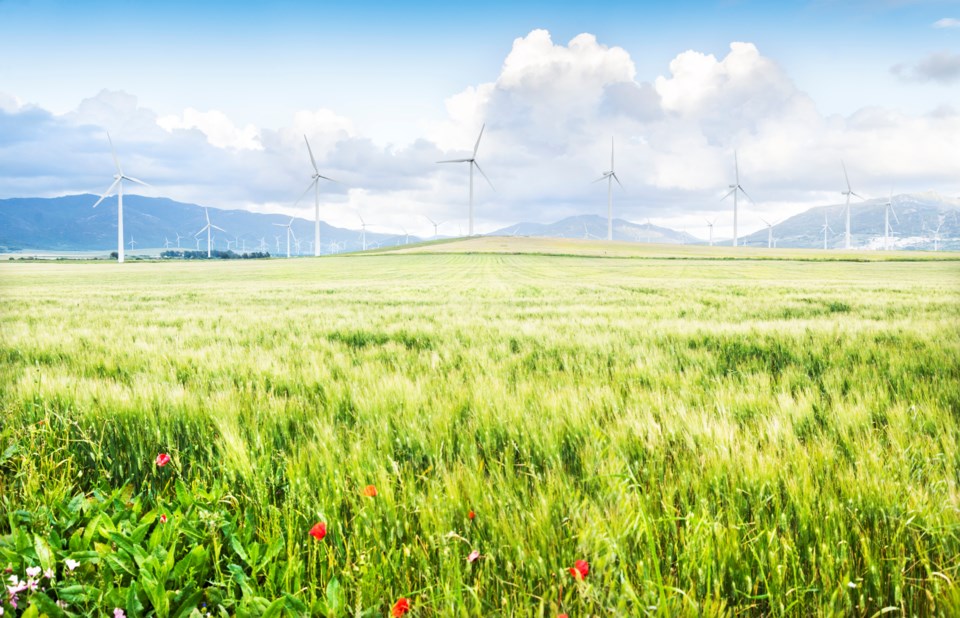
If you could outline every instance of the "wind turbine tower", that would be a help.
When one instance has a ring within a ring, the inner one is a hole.
[[[480,167],[476,159],[480,141],[485,127],[485,123],[483,124],[473,151],[473,155],[469,158],[439,161],[436,163],[468,163],[470,168],[469,181],[469,236],[474,236],[474,230],[473,201],[474,189],[473,170],[475,166],[478,172],[485,178],[490,186],[495,190],[492,183]]]
[[[225,230],[211,223],[209,216],[208,208],[204,207],[205,212],[206,224],[202,229],[195,234],[195,237],[199,237],[203,232],[207,232],[207,257],[210,258],[211,254],[212,241],[211,234],[212,230],[215,229],[225,233]],[[228,251],[229,249],[229,240],[228,242]]]
[[[292,216],[290,220],[287,224],[283,224],[275,223],[271,225],[287,228],[286,229],[286,257],[290,258],[291,254],[290,251],[291,247],[290,243],[292,235],[294,241],[299,248],[299,244],[292,230],[292,223],[296,220]],[[278,253],[279,251],[279,237],[277,237],[278,241]]]
[[[721,199],[725,199],[733,194],[734,211],[733,226],[733,239],[732,243],[734,248],[738,246],[738,194],[742,192],[748,199],[751,199],[741,185],[739,179],[739,172],[737,151],[734,152],[735,160],[735,184],[729,185],[730,191]]]
[[[852,191],[847,171],[845,167],[845,163],[841,160],[847,187],[847,190],[841,193],[846,196],[845,213],[846,222],[845,229],[845,239],[844,243],[845,249],[849,250],[851,246],[850,215],[850,196],[856,196],[862,200],[864,198]]]
[[[615,172],[614,161],[614,138],[611,136],[611,161],[610,170],[604,172],[602,176],[593,182],[599,182],[606,179],[608,183],[608,220],[607,241],[613,241],[612,216],[612,183],[614,179],[623,190],[623,186]]]
[[[714,225],[716,221],[716,217],[713,221],[707,220],[706,221],[708,227],[709,233],[709,246],[713,247],[713,231]]]
[[[123,181],[126,180],[145,186],[150,186],[146,183],[133,177],[126,176],[122,170],[109,134],[110,133],[106,133],[111,147],[111,152],[114,160],[117,172],[114,176],[114,181],[93,206],[95,209],[116,187],[118,200],[118,263],[124,263],[123,218]]]
[[[891,243],[892,229],[889,220],[892,211],[895,220],[899,225],[899,221],[895,211],[892,205],[892,189],[890,195],[890,196],[885,204],[884,247],[887,251],[891,249]]]

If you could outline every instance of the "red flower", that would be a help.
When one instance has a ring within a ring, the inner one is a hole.
[[[160,523],[163,524],[167,523],[168,519],[166,515],[162,513],[159,519]]]
[[[480,556],[480,552],[477,550],[473,550],[469,555],[467,558],[467,563],[472,563],[476,561]]]
[[[363,490],[363,495],[369,497],[377,497],[377,490],[375,486],[371,484],[366,486]]]
[[[319,541],[323,539],[327,532],[327,527],[325,522],[318,522],[310,529],[309,534]]]
[[[468,513],[468,519],[472,520],[474,519],[476,515],[474,511],[472,510],[471,509]]]
[[[557,618],[568,618],[568,615],[565,613],[560,613],[562,614],[558,614]]]
[[[410,606],[409,602],[407,598],[401,597],[396,602],[393,606],[391,611],[391,615],[393,618],[397,618],[401,617],[409,611]]]
[[[581,560],[577,560],[572,568],[569,568],[569,571],[572,576],[579,581],[586,578],[589,572],[589,565],[587,561]]]
[[[169,455],[165,453],[159,453],[155,461],[157,467],[163,467],[169,463],[171,459]]]

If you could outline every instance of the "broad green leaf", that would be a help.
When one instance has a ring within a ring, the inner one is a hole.
[[[53,552],[46,540],[38,535],[34,535],[34,548],[39,562],[44,571],[55,568],[55,560]]]
[[[43,592],[38,591],[31,594],[30,599],[31,603],[36,606],[39,611],[50,618],[67,618],[67,614],[49,597]]]
[[[344,601],[341,587],[337,578],[334,577],[330,579],[326,588],[326,601],[328,617],[336,617],[340,616],[344,608]]]
[[[279,618],[286,602],[285,598],[280,598],[270,603],[261,615],[261,618]]]

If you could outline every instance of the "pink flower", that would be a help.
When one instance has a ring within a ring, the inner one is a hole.
[[[126,618],[126,616],[124,612],[125,611],[120,608],[115,608],[113,614],[114,614],[114,618]]]
[[[468,555],[467,560],[468,563],[472,563],[476,561],[480,556],[480,552],[478,550],[474,550]]]
[[[170,456],[165,453],[159,453],[155,461],[157,467],[163,467],[168,464],[171,460]]]

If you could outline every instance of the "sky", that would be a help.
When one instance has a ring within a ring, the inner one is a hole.
[[[440,233],[454,235],[467,227],[468,167],[435,161],[468,156],[483,125],[478,160],[493,186],[476,177],[476,230],[486,232],[521,221],[550,222],[574,214],[606,214],[606,186],[592,182],[610,168],[610,139],[616,147],[615,169],[624,186],[614,193],[614,216],[707,235],[705,219],[716,219],[717,238],[732,233],[732,203],[721,199],[734,179],[734,151],[748,200],[741,202],[741,227],[748,232],[811,207],[842,201],[844,160],[854,191],[868,198],[921,190],[960,196],[960,0],[814,0],[774,3],[739,0],[580,3],[540,2],[247,2],[0,0],[0,198],[103,192],[114,174],[108,131],[125,172],[153,185],[141,193],[216,207],[312,216],[312,202],[297,200],[309,184],[312,170],[303,137],[308,136],[322,174],[340,182],[321,185],[321,218],[335,225],[358,228],[360,214],[378,230],[433,235],[428,217],[445,222]]]

